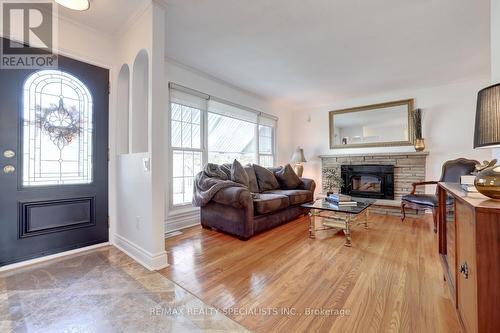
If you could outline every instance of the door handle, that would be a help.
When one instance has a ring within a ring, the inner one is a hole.
[[[459,273],[460,273],[465,277],[463,278],[468,279],[469,275],[469,270],[467,262],[465,262],[459,266]]]
[[[15,167],[12,165],[5,165],[3,169],[3,172],[6,174],[10,174],[15,172]]]

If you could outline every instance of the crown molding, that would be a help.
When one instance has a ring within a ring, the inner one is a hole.
[[[113,35],[110,33],[105,31],[99,30],[88,25],[83,24],[79,21],[75,20],[64,15],[59,14],[59,11],[55,17],[56,19],[68,23],[77,27],[78,28],[83,30],[100,36],[111,41],[113,40]]]
[[[112,34],[113,38],[116,39],[121,38],[128,30],[131,27],[138,21],[140,17],[142,17],[151,6],[152,6],[153,2],[159,1],[161,0],[148,0],[150,1],[145,1],[141,2],[141,5],[137,7],[137,8],[125,21],[122,25],[122,26],[115,30]]]

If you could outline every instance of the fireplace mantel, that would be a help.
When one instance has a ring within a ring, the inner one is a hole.
[[[425,156],[429,155],[429,151],[426,151],[422,152],[398,152],[376,153],[367,153],[345,154],[335,154],[323,155],[319,155],[319,158],[323,159],[328,158],[347,157],[351,157],[380,156],[392,156],[390,157],[397,156]]]

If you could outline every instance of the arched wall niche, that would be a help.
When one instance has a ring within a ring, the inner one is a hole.
[[[131,102],[132,107],[130,121],[131,142],[130,149],[132,153],[148,152],[148,141],[149,135],[148,131],[149,87],[149,58],[146,50],[142,49],[138,53],[134,60],[132,78],[132,104]]]
[[[130,135],[129,137],[130,114],[129,110],[130,100],[129,96],[130,90],[130,72],[128,64],[123,64],[118,75],[117,90],[117,141],[116,146],[117,150],[117,154],[128,154],[130,151]]]

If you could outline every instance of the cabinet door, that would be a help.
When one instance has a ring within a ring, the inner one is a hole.
[[[448,267],[450,281],[454,290],[456,287],[456,269],[457,264],[456,251],[456,229],[455,214],[456,216],[455,207],[455,200],[451,195],[446,194],[446,202],[450,203],[446,205],[445,212],[445,219],[446,241],[446,260]]]
[[[468,206],[457,200],[456,203],[457,255],[456,275],[457,277],[457,293],[458,309],[467,333],[472,333],[477,332],[477,312],[476,267],[475,228],[474,212],[470,206]]]

